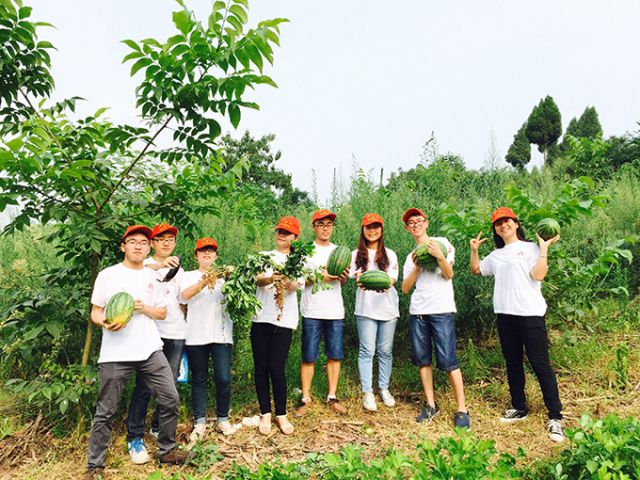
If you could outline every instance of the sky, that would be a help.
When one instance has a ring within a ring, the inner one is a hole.
[[[268,18],[283,17],[291,20],[281,28],[281,48],[276,49],[274,66],[265,70],[280,87],[260,86],[248,99],[261,105],[260,112],[245,110],[239,128],[225,127],[239,137],[247,129],[255,136],[275,133],[274,148],[283,152],[278,167],[292,174],[294,186],[311,192],[313,168],[317,173],[317,192],[321,203],[328,198],[333,171],[337,169],[348,180],[354,162],[376,179],[395,171],[414,167],[420,160],[423,145],[434,133],[440,153],[452,152],[461,155],[469,168],[481,168],[492,149],[504,157],[515,133],[541,98],[551,94],[560,108],[564,127],[587,106],[596,106],[606,136],[637,130],[640,119],[640,62],[636,61],[640,38],[640,3],[636,0],[595,1],[591,0],[396,0],[392,2],[353,0],[310,2],[298,0],[252,0],[249,25]],[[51,40],[58,49],[52,56],[57,99],[78,94],[88,100],[81,110],[87,114],[109,105],[108,117],[115,121],[134,123],[139,121],[134,107],[136,79],[129,77],[130,65],[120,63],[128,49],[120,40],[152,37],[163,40],[175,33],[170,14],[179,7],[170,0],[24,0],[34,8],[32,18],[52,23],[57,28],[40,30],[40,38]],[[205,20],[212,2],[201,0],[186,0],[187,5]],[[533,146],[533,166],[543,161]]]

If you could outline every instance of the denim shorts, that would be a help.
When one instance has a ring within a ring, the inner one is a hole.
[[[459,369],[456,353],[455,313],[446,313],[444,314],[422,315],[410,315],[410,326],[412,353],[412,364],[419,366],[428,366],[432,364],[432,342],[435,347],[437,369],[447,372]]]
[[[314,319],[302,317],[302,363],[312,363],[317,360],[319,353],[319,346],[321,337],[324,336],[327,359],[340,360],[343,356],[343,350],[342,346],[343,340],[343,319],[333,320]]]

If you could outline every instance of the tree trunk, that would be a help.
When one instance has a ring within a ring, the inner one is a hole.
[[[89,309],[87,319],[87,328],[84,346],[82,356],[82,366],[85,367],[88,363],[89,355],[92,341],[93,329],[93,323],[91,320],[90,314],[92,306],[89,301]],[[99,258],[97,253],[93,252],[91,255],[91,271],[90,284],[89,297],[91,298],[94,286],[98,273]]]

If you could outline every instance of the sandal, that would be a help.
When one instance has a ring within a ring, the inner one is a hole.
[[[260,416],[260,421],[258,427],[259,433],[266,436],[270,434],[271,432],[271,413],[267,413]]]
[[[289,421],[286,416],[287,415],[283,415],[281,416],[276,416],[276,422],[278,426],[278,427],[283,434],[288,435],[292,434],[294,431],[294,427]]]

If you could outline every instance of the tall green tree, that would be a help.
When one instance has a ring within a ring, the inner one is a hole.
[[[10,232],[36,222],[55,226],[49,239],[57,245],[59,254],[69,267],[48,276],[52,286],[66,285],[69,297],[61,300],[59,309],[70,352],[76,347],[78,321],[88,325],[82,349],[82,364],[87,365],[94,328],[88,314],[88,301],[98,270],[114,258],[119,236],[127,224],[163,220],[175,223],[189,231],[197,214],[215,212],[214,199],[225,198],[248,165],[239,160],[231,169],[226,169],[218,142],[223,120],[237,128],[244,108],[258,109],[258,105],[245,99],[245,92],[262,84],[276,86],[272,79],[261,73],[265,62],[273,63],[273,46],[279,44],[279,27],[286,19],[261,21],[256,28],[248,29],[248,0],[214,1],[208,19],[201,23],[181,0],[173,16],[176,33],[164,41],[148,38],[140,41],[124,40],[130,51],[122,61],[131,63],[131,75],[137,77],[136,104],[145,126],[116,124],[104,118],[105,108],[88,117],[77,119],[74,113],[78,96],[53,104],[48,100],[54,85],[50,70],[50,42],[39,40],[35,30],[48,24],[30,21],[31,9],[18,0],[1,0],[0,11],[0,212],[10,205],[19,205],[19,212],[3,232]],[[59,332],[48,324],[61,319],[35,315],[34,323],[23,326],[35,340],[41,332]],[[167,149],[158,147],[160,136],[172,134],[173,145]],[[23,307],[36,310],[39,306],[32,301]]]
[[[537,145],[539,151],[543,154],[545,164],[551,163],[552,158],[551,153],[562,133],[561,116],[560,112],[555,102],[551,96],[545,96],[532,111],[526,123],[526,135],[530,142]]]
[[[562,143],[560,145],[560,151],[565,154],[570,148],[568,138],[573,137],[577,139],[582,138],[586,138],[591,140],[602,139],[603,135],[603,131],[596,108],[592,106],[590,106],[585,108],[585,109],[579,118],[572,118],[565,132]]]
[[[514,139],[505,157],[506,161],[517,169],[524,169],[526,165],[530,162],[531,156],[531,146],[526,134],[526,129],[527,125],[525,122],[514,136]]]

